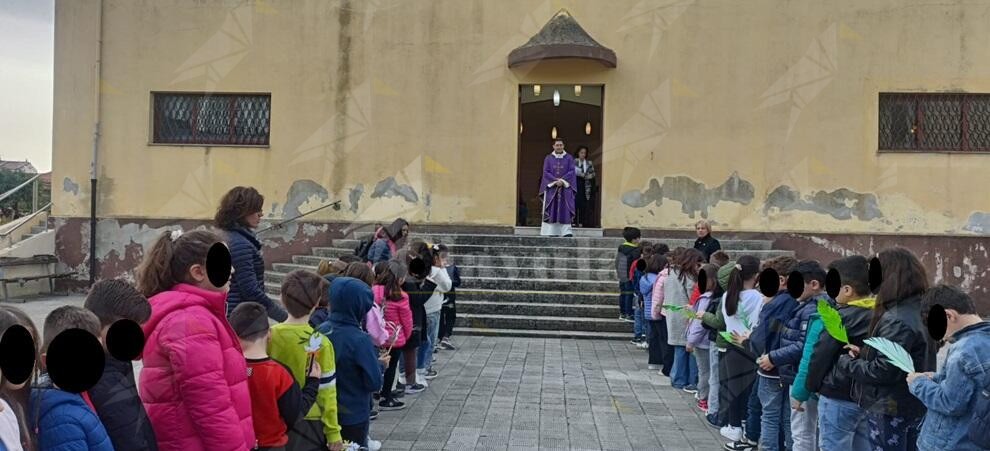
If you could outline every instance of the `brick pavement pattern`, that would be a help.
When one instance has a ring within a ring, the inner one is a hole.
[[[720,450],[724,443],[717,430],[708,426],[690,394],[672,388],[668,378],[646,369],[646,353],[624,341],[461,336],[455,339],[456,351],[441,351],[434,366],[440,374],[424,393],[402,397],[407,406],[404,410],[384,412],[371,425],[371,437],[384,443],[382,450]]]

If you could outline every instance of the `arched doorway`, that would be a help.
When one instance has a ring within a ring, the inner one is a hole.
[[[565,150],[576,157],[579,147],[587,147],[596,173],[591,199],[587,203],[587,220],[579,225],[586,228],[600,228],[601,208],[600,189],[604,175],[602,169],[602,122],[604,85],[534,85],[519,86],[519,134],[517,184],[517,226],[539,226],[541,221],[542,205],[539,195],[539,186],[544,158],[551,152],[555,134],[565,141]]]

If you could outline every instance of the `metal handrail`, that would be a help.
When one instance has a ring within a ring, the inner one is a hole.
[[[293,222],[299,219],[327,208],[333,207],[334,211],[339,211],[341,207],[341,201],[340,200],[327,204],[315,209],[305,213],[301,214],[289,219],[282,221],[259,231],[255,233],[258,234],[271,230],[276,229],[281,229],[285,225],[289,223]]]
[[[9,197],[33,182],[40,178],[42,174],[38,174],[14,188],[0,195],[0,201],[2,201]]]
[[[34,218],[40,214],[48,210],[52,207],[52,203],[50,201],[49,203],[27,216],[18,219],[15,221],[22,221],[21,225],[30,222],[30,220]],[[6,238],[19,228],[20,226],[15,227],[8,231],[0,233],[0,239]]]

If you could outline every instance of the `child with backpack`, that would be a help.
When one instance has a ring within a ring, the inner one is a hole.
[[[620,289],[619,303],[620,311],[619,319],[628,322],[634,322],[633,302],[636,289],[629,277],[630,269],[634,261],[640,257],[641,251],[639,244],[641,237],[641,233],[639,229],[634,227],[625,227],[623,231],[623,237],[625,241],[618,247],[615,259],[615,267]]]
[[[653,247],[652,243],[643,241],[640,245],[641,251],[641,256],[632,262],[630,269],[629,279],[635,289],[633,305],[634,315],[634,335],[630,343],[640,348],[645,348],[648,346],[647,341],[647,334],[646,327],[648,327],[644,310],[645,305],[645,301],[639,288],[641,279],[644,275],[646,271],[646,267],[649,257],[653,255]]]
[[[653,255],[647,262],[644,276],[639,281],[639,291],[644,300],[644,311],[647,315],[648,331],[648,370],[660,370],[663,365],[663,348],[661,344],[661,337],[660,322],[666,321],[661,317],[655,317],[653,307],[653,291],[660,272],[666,270],[668,260],[662,255]]]
[[[982,320],[972,299],[958,288],[946,285],[939,285],[927,291],[922,299],[922,312],[930,312],[931,306],[940,305],[944,311],[948,352],[945,364],[938,372],[910,373],[906,378],[910,392],[922,402],[927,409],[917,444],[919,451],[955,450],[966,451],[984,450],[990,448],[990,323]]]
[[[703,327],[701,320],[694,319],[689,322],[687,333],[687,351],[692,354],[696,360],[698,369],[698,394],[696,395],[698,408],[707,414],[708,410],[708,400],[710,389],[709,381],[710,375],[710,346],[708,330]],[[692,309],[695,314],[706,311],[717,284],[717,268],[711,264],[706,264],[701,268],[706,277],[706,286],[699,288],[702,293]]]
[[[795,382],[791,389],[791,397],[799,403],[805,403],[814,392],[819,395],[818,407],[819,445],[823,451],[869,449],[869,441],[865,435],[856,434],[855,426],[864,413],[850,396],[851,382],[848,375],[838,370],[835,364],[839,357],[847,352],[842,348],[845,344],[835,339],[827,332],[820,332],[823,326],[820,315],[816,313],[811,316],[804,353]],[[839,292],[836,296],[837,310],[850,343],[860,347],[868,334],[868,328],[876,300],[871,297],[868,281],[868,262],[864,256],[851,256],[831,262],[829,269],[838,272],[841,282]]]
[[[387,344],[389,363],[384,374],[384,379],[380,394],[379,408],[384,411],[389,410],[399,410],[405,407],[404,403],[396,400],[392,388],[394,384],[400,357],[406,344],[413,332],[413,322],[408,296],[401,288],[405,281],[406,275],[405,267],[397,261],[379,263],[377,280],[372,289],[375,301],[382,309],[386,323],[390,328],[389,334],[393,341]]]
[[[668,338],[667,342],[673,348],[674,356],[674,365],[671,371],[671,385],[675,388],[693,394],[697,393],[698,371],[695,359],[686,351],[686,341],[688,321],[683,315],[671,313],[666,315]],[[703,253],[696,249],[690,248],[685,250],[671,264],[670,271],[664,285],[664,305],[685,308],[690,308],[690,294],[693,290],[699,271],[705,260]]]

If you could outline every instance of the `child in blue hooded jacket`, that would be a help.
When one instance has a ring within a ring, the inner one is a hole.
[[[332,327],[329,337],[335,351],[335,359],[337,380],[338,421],[341,426],[342,438],[367,448],[370,419],[370,408],[373,394],[382,388],[383,376],[380,364],[388,365],[388,356],[380,359],[368,334],[361,329],[361,322],[373,305],[373,292],[365,282],[349,277],[337,277],[332,283],[330,289],[330,323]]]

